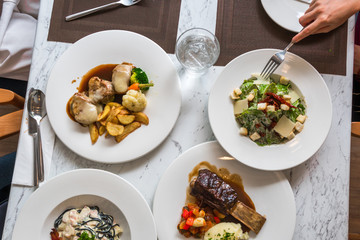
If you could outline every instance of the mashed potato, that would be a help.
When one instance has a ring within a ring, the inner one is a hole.
[[[216,225],[212,227],[206,232],[204,236],[204,240],[245,240],[249,239],[248,233],[243,233],[242,229],[240,224],[233,223],[229,222],[224,222]]]

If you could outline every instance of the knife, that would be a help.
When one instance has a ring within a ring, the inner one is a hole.
[[[297,1],[309,4],[313,1],[311,0],[297,0]]]
[[[28,114],[28,121],[29,127],[28,132],[33,138],[34,157],[34,186],[38,186],[39,184],[39,179],[37,176],[39,175],[39,171],[40,167],[35,160],[36,158],[37,160],[37,151],[35,141],[36,143],[36,138],[38,137],[37,128],[37,123],[35,119],[29,115],[29,111]],[[34,89],[35,88],[31,88],[29,92],[29,96]],[[29,106],[29,99],[28,102],[28,111],[30,107]],[[41,182],[43,180],[42,178]]]

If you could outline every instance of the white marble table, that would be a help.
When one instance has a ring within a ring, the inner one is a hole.
[[[295,233],[293,239],[327,239],[347,239],[348,229],[349,174],[350,150],[350,133],[352,82],[354,18],[350,18],[348,36],[347,76],[323,75],[332,97],[333,109],[332,127],[326,141],[320,149],[311,159],[297,167],[284,172],[289,180],[295,196],[297,213]],[[69,150],[59,139],[55,138],[54,151],[52,158],[50,178],[66,171],[79,168],[97,168],[112,172],[124,178],[130,182],[142,193],[148,204],[152,206],[155,190],[160,178],[170,163],[184,151],[200,143],[215,139],[209,124],[207,109],[207,102],[211,86],[223,68],[219,67],[213,67],[203,76],[199,79],[194,79],[185,75],[173,54],[170,56],[179,71],[181,81],[182,99],[181,112],[176,125],[170,134],[160,146],[144,157],[128,163],[111,165],[96,163],[82,158]],[[67,48],[69,44],[47,41],[47,37],[53,1],[47,0],[41,2],[38,28],[28,89],[33,87],[45,90],[46,84],[50,71],[57,59]],[[182,0],[178,33],[195,26],[206,28],[215,32],[217,0]],[[26,201],[35,189],[27,187],[12,185],[3,238],[5,240],[11,239],[13,228],[19,212]],[[19,145],[19,148],[32,147]]]

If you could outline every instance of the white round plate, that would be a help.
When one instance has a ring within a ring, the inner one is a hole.
[[[81,169],[64,173],[54,178],[47,182],[32,194],[23,207],[16,221],[13,233],[12,239],[17,240],[28,239],[30,234],[32,239],[45,240],[49,240],[51,229],[53,228],[55,219],[64,211],[69,208],[77,208],[85,206],[98,206],[102,212],[112,215],[116,223],[123,227],[122,240],[139,239],[157,239],[156,229],[155,224],[151,210],[143,197],[129,182],[114,174],[105,171],[92,169]]]
[[[309,7],[309,3],[306,3],[299,0],[260,0],[266,12],[273,21],[283,28],[293,32],[300,32],[303,28],[299,22],[299,19],[305,12]]]
[[[140,157],[154,149],[167,137],[174,125],[180,112],[181,100],[180,84],[176,69],[168,55],[153,41],[141,35],[132,32],[117,30],[99,32],[86,36],[70,46],[58,60],[52,70],[48,83],[46,93],[46,107],[50,122],[56,134],[65,145],[76,153],[88,159],[100,162],[113,163],[125,162]],[[82,76],[91,69],[98,65],[116,63],[129,62],[142,69],[146,72],[149,78],[156,85],[146,92],[148,104],[144,111],[148,116],[150,121],[148,126],[143,125],[125,138],[122,142],[116,143],[115,138],[106,138],[101,135],[95,145],[91,145],[88,127],[83,127],[69,118],[66,112],[66,106],[69,99],[77,90]],[[77,79],[76,83],[72,83],[73,79]]]
[[[328,88],[323,79],[316,69],[303,59],[292,53],[287,53],[284,61],[275,72],[288,77],[291,81],[300,91],[304,97],[307,106],[306,111],[307,118],[305,122],[303,131],[295,136],[295,138],[284,144],[276,144],[268,146],[259,146],[248,137],[239,135],[239,126],[234,117],[233,110],[233,103],[229,96],[233,89],[240,86],[244,80],[250,78],[252,73],[260,73],[272,55],[280,50],[270,49],[261,49],[246,53],[236,58],[226,65],[211,89],[208,106],[209,118],[210,124],[215,136],[224,149],[232,156],[248,166],[264,170],[284,170],[299,165],[311,157],[321,146],[325,140],[330,129],[332,117],[332,104]]]
[[[226,168],[232,173],[238,174],[242,177],[244,188],[246,192],[254,202],[257,212],[266,216],[267,220],[258,235],[250,231],[250,239],[263,240],[273,239],[282,240],[288,240],[292,238],[295,227],[296,215],[296,211],[295,202],[292,190],[288,181],[281,172],[265,172],[256,170],[248,167],[240,163],[229,156],[217,142],[208,142],[196,146],[185,152],[174,161],[166,171],[159,182],[154,198],[153,211],[156,224],[159,240],[180,239],[187,239],[177,231],[177,224],[179,223],[181,212],[185,202],[186,194],[186,189],[189,184],[188,179],[188,175],[197,164],[205,160],[218,168],[222,167]]]

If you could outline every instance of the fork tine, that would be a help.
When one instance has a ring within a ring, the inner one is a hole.
[[[271,59],[267,62],[267,63],[265,67],[263,69],[260,75],[260,76],[264,76],[267,72],[267,70],[273,62]]]
[[[269,68],[265,76],[263,76],[264,79],[268,79],[270,76],[274,68],[275,66],[276,68],[276,63],[275,63],[270,67],[272,68]]]
[[[274,62],[275,64],[272,65],[271,69],[269,69],[268,73],[265,77],[265,79],[269,78],[277,68],[277,67],[280,65]]]
[[[266,79],[269,77],[269,72],[271,72],[271,70],[272,70],[274,66],[276,66],[277,63],[275,61],[271,60],[271,62],[267,68],[266,69],[266,70],[262,76],[265,80]]]

